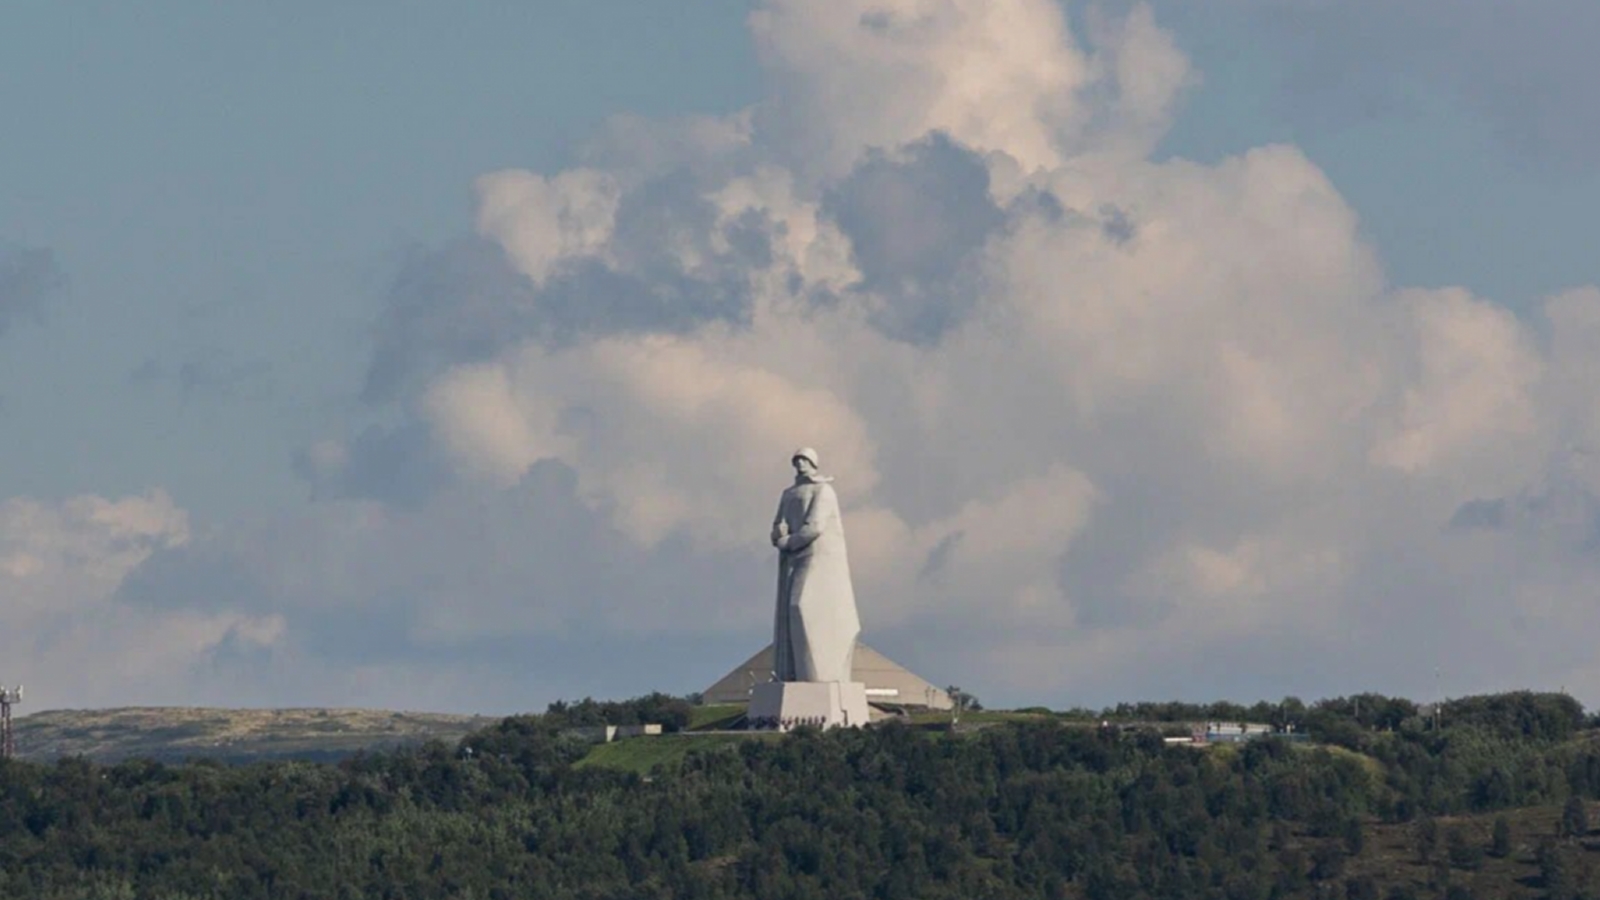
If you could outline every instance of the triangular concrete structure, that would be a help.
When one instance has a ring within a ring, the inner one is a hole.
[[[858,641],[854,653],[852,671],[853,680],[866,684],[869,702],[875,703],[943,709],[950,709],[953,703],[946,691],[919,677],[867,645]],[[774,648],[771,643],[701,693],[705,704],[748,703],[753,686],[772,680]]]

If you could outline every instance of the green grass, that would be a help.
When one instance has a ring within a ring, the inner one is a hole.
[[[731,749],[749,740],[775,740],[782,736],[774,732],[752,732],[745,734],[679,734],[625,739],[595,746],[585,757],[576,764],[578,768],[600,767],[647,774],[658,766],[677,767],[693,751]]]
[[[1055,718],[1052,714],[1028,711],[990,710],[964,711],[958,720],[962,724],[988,724],[1007,722],[1049,720]],[[951,719],[951,711],[924,710],[911,713],[911,724],[926,725],[949,723]]]
[[[728,704],[724,705],[695,706],[686,730],[695,731],[717,730],[729,727],[745,713],[745,706],[738,704]]]

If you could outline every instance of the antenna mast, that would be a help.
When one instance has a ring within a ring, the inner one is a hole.
[[[11,710],[12,705],[21,702],[23,698],[23,692],[22,685],[12,688],[6,688],[0,685],[0,758],[7,759],[15,758],[15,751]]]

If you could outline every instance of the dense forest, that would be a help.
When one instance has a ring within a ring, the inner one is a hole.
[[[995,715],[970,731],[895,722],[868,729],[722,741],[646,774],[579,764],[592,748],[562,735],[572,725],[658,721],[683,730],[694,715],[686,701],[658,696],[620,703],[555,704],[543,715],[512,717],[458,742],[353,756],[336,764],[131,761],[106,767],[73,757],[47,764],[0,761],[0,897],[45,900],[249,898],[885,898],[1054,898],[1180,900],[1184,898],[1403,900],[1407,898],[1600,898],[1600,846],[1588,837],[1600,789],[1600,746],[1582,706],[1564,695],[1520,693],[1463,699],[1424,716],[1411,702],[1377,695],[1255,705],[1136,704],[1095,712]],[[1203,749],[1165,743],[1156,724],[1210,719],[1273,721],[1312,736],[1305,744],[1273,738]],[[637,740],[695,741],[680,735]]]

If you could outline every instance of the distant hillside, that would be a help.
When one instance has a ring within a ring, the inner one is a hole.
[[[500,721],[495,717],[353,709],[222,709],[175,707],[154,707],[99,710],[46,710],[14,720],[17,755],[27,760],[50,761],[63,756],[81,755],[100,762],[147,757],[165,761],[204,757],[233,762],[286,759],[333,760],[361,750],[417,744],[434,738],[453,743],[470,732]]]
[[[693,707],[680,697],[555,703],[543,714],[507,717],[474,732],[460,748],[438,743],[321,766],[293,760],[249,766],[126,764],[108,768],[75,759],[0,765],[0,899],[303,900],[307,898],[583,897],[591,900],[875,897],[887,900],[1216,900],[1576,900],[1600,898],[1600,735],[1580,705],[1567,696],[1518,692],[1458,699],[1426,715],[1412,701],[1371,695],[1301,704],[1292,722],[1310,741],[1269,738],[1197,748],[1166,743],[1164,724],[1248,716],[1222,705],[1132,704],[1092,716],[1029,710],[970,712],[961,722],[898,720],[861,730],[731,733],[738,707]],[[98,749],[167,752],[198,749],[303,758],[363,743],[422,739],[440,722],[465,728],[469,719],[355,711],[121,710],[36,716]],[[571,732],[597,724],[659,721],[680,731],[593,745]]]

